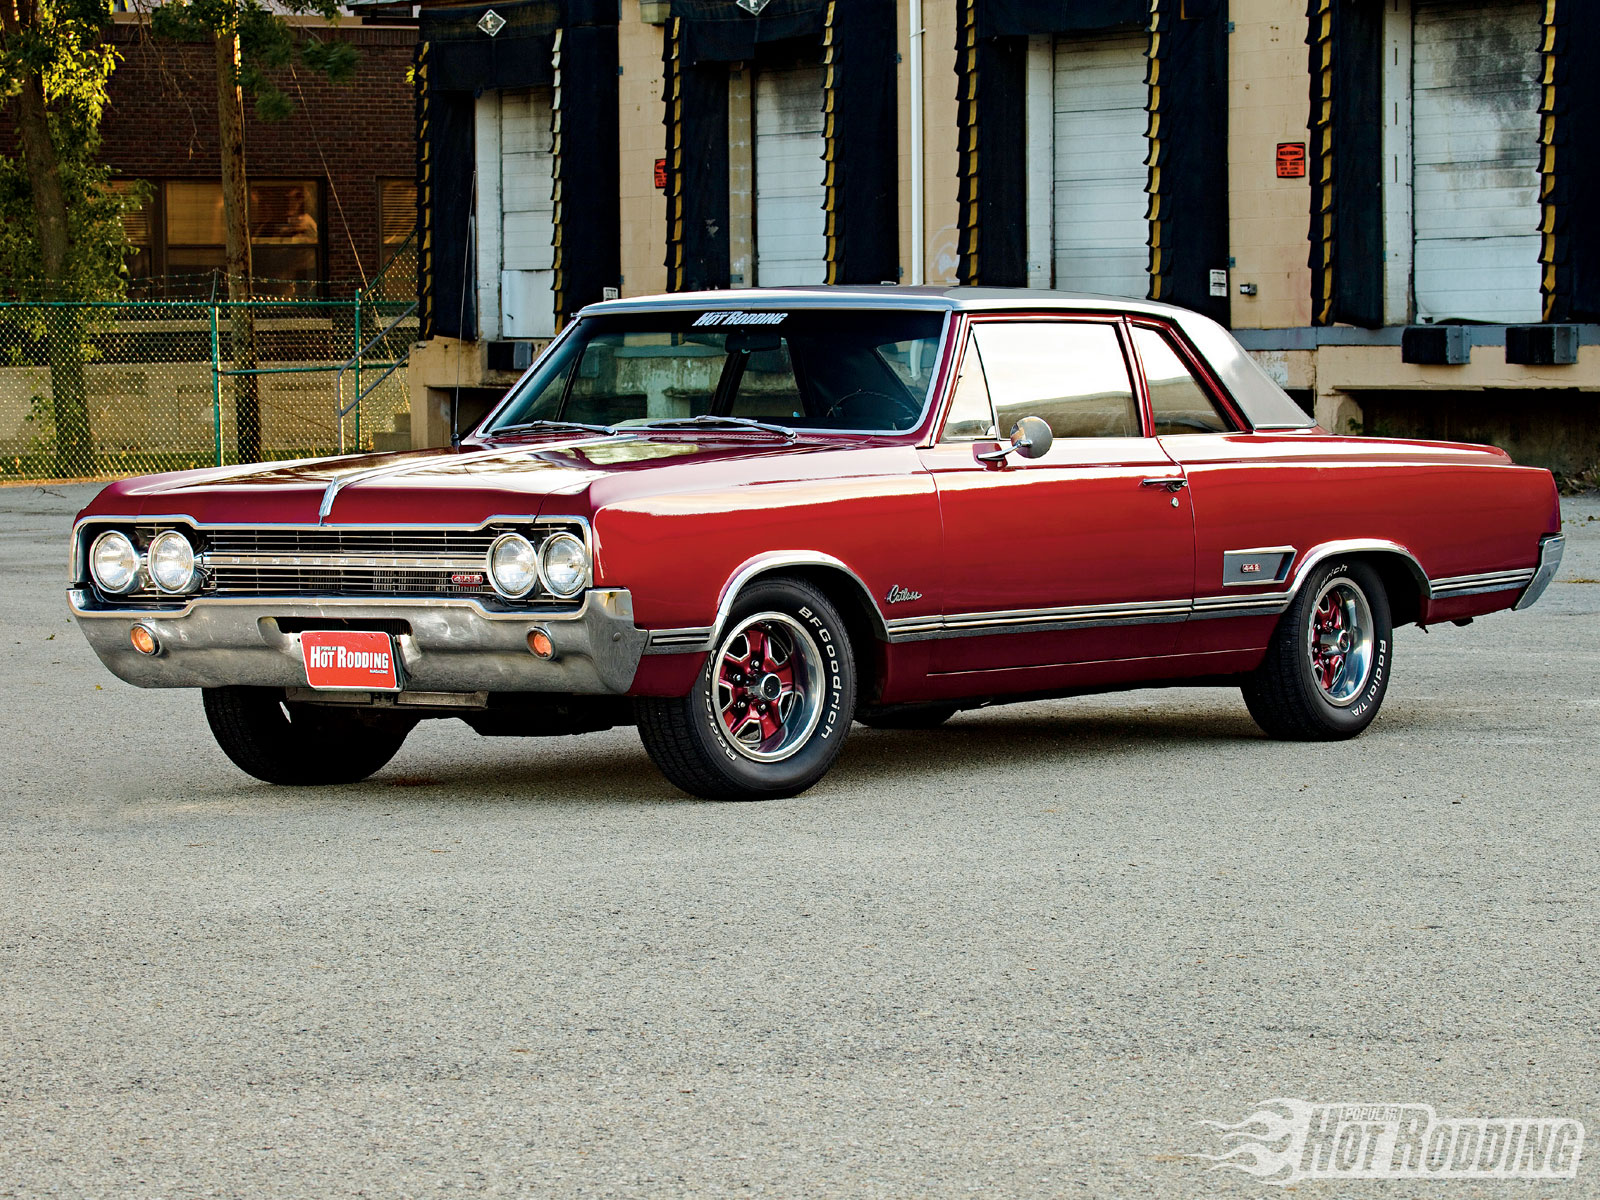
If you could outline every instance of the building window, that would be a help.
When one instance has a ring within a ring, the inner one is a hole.
[[[385,179],[378,182],[378,194],[380,237],[380,270],[382,274],[378,298],[382,300],[413,300],[416,295],[416,271],[417,257],[413,240],[417,219],[417,189],[414,179]]]
[[[412,236],[416,228],[417,210],[417,187],[413,179],[386,179],[379,181],[379,203],[381,234],[381,254],[380,267],[387,264],[393,256]]]
[[[124,215],[124,225],[132,247],[126,264],[137,293],[178,298],[222,293],[216,283],[226,268],[226,238],[220,182],[175,180],[155,184],[150,200],[139,209]],[[249,224],[255,292],[265,296],[307,296],[319,294],[326,279],[321,213],[322,188],[315,180],[253,181],[249,186],[250,203]]]

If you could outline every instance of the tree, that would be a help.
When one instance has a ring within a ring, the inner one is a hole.
[[[155,35],[181,41],[210,41],[214,45],[230,321],[231,358],[235,372],[235,407],[239,458],[248,462],[261,457],[261,431],[253,316],[247,304],[253,293],[249,224],[244,101],[252,98],[259,119],[280,120],[293,109],[290,100],[277,85],[273,73],[298,60],[339,83],[352,78],[358,54],[347,42],[321,42],[310,36],[296,39],[285,14],[320,16],[332,20],[338,16],[337,0],[278,0],[274,11],[257,0],[171,0],[153,9],[151,23]]]
[[[108,0],[0,0],[0,98],[14,111],[21,159],[0,158],[0,273],[10,278],[13,292],[27,298],[100,299],[123,294],[126,237],[120,220],[123,210],[142,199],[137,193],[119,194],[110,189],[110,172],[95,162],[99,123],[116,54],[101,38],[111,18]],[[68,476],[92,474],[95,468],[83,368],[89,345],[83,311],[64,307],[44,329],[50,374],[57,474]]]

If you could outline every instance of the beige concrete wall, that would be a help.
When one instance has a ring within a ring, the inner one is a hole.
[[[923,0],[922,27],[924,120],[923,124],[924,236],[923,280],[928,284],[953,284],[957,279],[957,119],[955,58],[957,0]],[[904,269],[903,283],[913,279],[911,233],[912,191],[912,165],[910,111],[912,88],[910,72],[911,46],[910,7],[908,0],[898,0],[898,44],[901,61],[897,69],[899,181],[899,261]]]
[[[619,142],[622,296],[655,294],[666,289],[665,248],[666,203],[664,193],[654,186],[654,162],[665,155],[665,128],[663,124],[662,75],[663,27],[643,22],[638,3],[624,2],[618,36],[620,137]]]
[[[930,284],[956,284],[958,260],[958,173],[956,44],[957,0],[924,0],[924,81],[925,279]],[[909,211],[909,179],[902,198]],[[909,131],[901,145],[909,147]]]
[[[1235,264],[1230,276],[1232,321],[1235,328],[1271,328],[1310,325],[1311,309],[1308,258],[1309,178],[1279,179],[1275,173],[1276,145],[1281,142],[1307,142],[1308,88],[1305,3],[1301,0],[1231,0],[1229,11],[1235,29],[1229,40],[1229,110],[1230,245]],[[1254,283],[1259,292],[1253,297],[1239,295],[1239,284]]]
[[[729,158],[729,233],[730,287],[750,287],[754,278],[754,138],[753,73],[745,64],[732,64],[729,74],[728,98]]]
[[[1403,364],[1400,347],[1322,346],[1318,352],[1317,376],[1320,391],[1405,390],[1476,391],[1494,389],[1575,389],[1587,392],[1600,392],[1600,346],[1580,346],[1577,364],[1561,366],[1529,366],[1506,364],[1504,346],[1472,346],[1469,363],[1455,366]]]

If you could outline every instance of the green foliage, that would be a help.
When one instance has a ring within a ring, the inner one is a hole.
[[[9,299],[118,299],[125,293],[128,243],[122,215],[143,205],[150,195],[149,185],[141,181],[121,190],[113,190],[111,169],[97,162],[98,136],[85,131],[66,114],[52,114],[52,136],[58,150],[62,184],[68,203],[69,256],[63,278],[47,279],[44,274],[29,178],[23,159],[0,156],[0,296]]]
[[[30,73],[39,76],[48,110],[49,131],[67,207],[68,260],[62,276],[48,280],[44,275],[31,180],[23,157],[0,156],[0,295],[13,299],[115,299],[124,293],[128,244],[122,220],[123,213],[144,203],[149,189],[143,184],[118,192],[111,187],[111,171],[96,161],[107,82],[118,60],[115,51],[101,37],[110,20],[109,0],[43,0],[19,11],[27,20],[8,22],[0,35],[0,102],[14,101]]]
[[[101,33],[111,22],[110,0],[36,0],[16,8],[17,16],[5,22],[0,34],[0,103],[14,98],[29,74],[37,73],[43,81],[46,101],[53,111],[69,114],[91,128],[97,127],[106,96],[106,83],[118,59],[114,49],[102,40]]]
[[[278,0],[271,9],[259,0],[171,0],[153,7],[150,26],[156,36],[178,41],[207,41],[237,33],[241,45],[237,81],[245,96],[253,102],[257,116],[264,121],[282,120],[293,112],[293,102],[277,84],[274,75],[298,62],[338,83],[349,82],[354,76],[359,56],[354,47],[344,42],[322,42],[312,29],[290,27],[285,15],[313,15],[332,20],[340,15],[337,0]]]

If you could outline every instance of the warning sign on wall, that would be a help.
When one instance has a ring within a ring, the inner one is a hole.
[[[1306,173],[1306,145],[1302,142],[1276,144],[1276,174],[1278,178],[1303,178]]]

